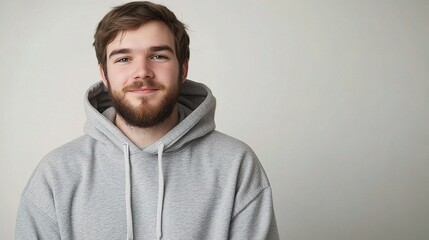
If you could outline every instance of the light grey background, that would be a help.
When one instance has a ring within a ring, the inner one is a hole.
[[[189,26],[191,38],[191,57],[189,78],[207,84],[218,98],[217,128],[248,143],[258,155],[270,178],[274,193],[275,207],[281,238],[290,240],[395,239],[428,239],[429,232],[429,1],[382,1],[372,0],[326,1],[308,0],[244,1],[224,0],[212,1],[157,1],[166,4]],[[0,135],[0,239],[13,239],[16,214],[21,191],[40,159],[49,151],[81,135],[84,121],[83,94],[88,87],[99,79],[92,36],[97,23],[110,8],[124,2],[109,0],[45,1],[2,1],[0,5],[0,102],[1,106]]]

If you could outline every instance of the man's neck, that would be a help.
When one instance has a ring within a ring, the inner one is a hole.
[[[179,116],[178,111],[176,106],[169,117],[164,121],[152,127],[148,128],[142,128],[128,125],[124,119],[118,114],[116,113],[115,124],[133,143],[137,146],[142,149],[154,143],[165,135],[179,123]]]

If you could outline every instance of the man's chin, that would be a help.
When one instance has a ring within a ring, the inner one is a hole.
[[[160,110],[156,110],[160,108],[161,108],[160,104],[148,102],[149,101],[145,101],[134,104],[130,104],[128,105],[128,109],[130,109],[134,112],[136,113],[141,112],[156,112]]]
[[[155,96],[156,93],[148,95],[141,94],[132,94],[132,93],[128,95],[130,96],[126,96],[127,101],[131,107],[132,106],[135,107],[143,105],[156,105],[157,102],[161,101],[162,98],[158,97],[160,96]]]

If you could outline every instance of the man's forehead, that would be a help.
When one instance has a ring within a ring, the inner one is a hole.
[[[108,53],[116,48],[141,49],[147,49],[152,48],[158,46],[169,46],[174,52],[175,48],[175,42],[174,37],[171,31],[165,23],[158,21],[152,21],[142,25],[136,29],[123,30],[119,32],[113,40],[113,41],[108,44],[106,49]]]

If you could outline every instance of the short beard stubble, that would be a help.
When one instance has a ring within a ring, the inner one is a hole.
[[[111,90],[110,82],[106,76],[108,91],[112,101],[112,103],[116,111],[125,121],[128,125],[143,128],[147,128],[155,126],[163,122],[170,117],[178,101],[182,82],[180,78],[178,78],[177,83],[169,89],[162,85],[157,84],[152,80],[145,80],[137,81],[130,85],[125,87],[120,92]],[[125,95],[128,90],[139,88],[144,87],[142,86],[158,88],[158,91],[162,91],[166,90],[165,95],[161,100],[154,105],[149,104],[150,99],[143,97],[139,106],[132,106],[126,98]]]

